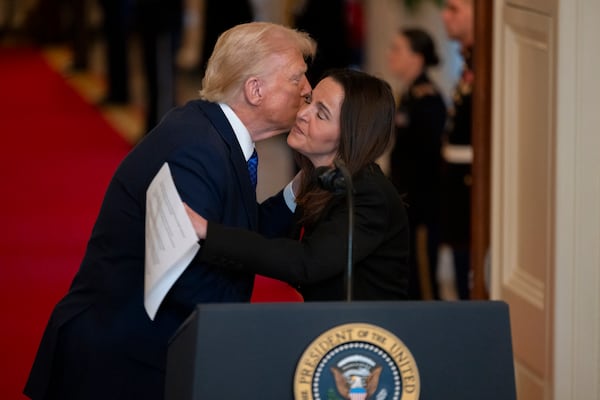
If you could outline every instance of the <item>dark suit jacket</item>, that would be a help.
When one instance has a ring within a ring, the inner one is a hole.
[[[257,230],[262,217],[278,222],[265,227],[263,233],[288,232],[293,215],[285,204],[281,192],[258,207],[243,154],[232,129],[218,105],[201,101],[192,101],[182,107],[173,110],[122,162],[111,180],[79,270],[67,295],[61,300],[52,313],[24,392],[35,399],[50,398],[73,399],[163,399],[164,372],[168,339],[193,310],[195,304],[205,302],[242,302],[250,299],[254,276],[251,272],[227,271],[204,264],[196,258],[172,287],[159,309],[154,321],[149,320],[144,308],[144,235],[146,190],[163,163],[168,161],[179,194],[191,207],[211,220],[252,230]]]
[[[307,301],[342,300],[346,298],[344,280],[347,264],[347,246],[348,210],[345,196],[339,196],[332,201],[324,215],[312,229],[307,229],[301,240],[281,239],[266,239],[258,234],[209,222],[207,236],[199,255],[201,259],[231,271],[253,272],[285,281],[297,287]],[[380,300],[403,299],[407,297],[408,279],[409,233],[406,213],[398,193],[375,163],[354,175],[355,196],[354,247],[354,299],[359,300]]]

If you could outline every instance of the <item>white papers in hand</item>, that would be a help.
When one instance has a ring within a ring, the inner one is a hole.
[[[147,190],[145,226],[145,277],[144,306],[149,317],[153,320],[160,305],[169,290],[192,260],[199,249],[198,239],[191,222],[185,211],[182,201],[178,193],[171,175],[169,165],[165,163],[152,181]]]

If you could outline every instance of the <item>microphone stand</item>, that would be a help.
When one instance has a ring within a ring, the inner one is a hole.
[[[345,277],[346,299],[349,303],[353,298],[353,246],[354,224],[354,203],[353,196],[354,190],[351,175],[343,160],[335,158],[334,163],[335,168],[322,167],[318,167],[316,171],[319,183],[323,189],[340,194],[345,189],[347,198],[348,216],[347,257],[347,269]]]
[[[353,187],[352,178],[344,162],[340,159],[335,159],[334,164],[343,176],[345,185],[348,211],[348,226],[347,249],[347,271],[345,279],[346,289],[346,301],[350,302],[353,298],[353,247],[354,225],[354,206],[353,195],[354,191]]]

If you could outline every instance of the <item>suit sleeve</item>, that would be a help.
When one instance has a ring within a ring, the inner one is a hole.
[[[346,269],[347,241],[347,208],[345,199],[340,199],[310,233],[306,234],[302,242],[292,239],[269,239],[255,233],[210,222],[208,226],[207,238],[199,255],[201,260],[230,269],[238,269],[259,274],[281,280],[297,285],[319,282],[340,274]],[[383,194],[377,192],[375,185],[370,185],[369,190],[357,192],[355,199],[354,261],[359,262],[370,254],[381,244],[389,227],[389,207]]]
[[[266,237],[280,237],[285,236],[290,232],[293,221],[293,213],[288,207],[285,201],[282,191],[264,201],[259,207],[259,232]]]
[[[169,164],[174,181],[182,200],[199,213],[210,220],[222,220],[222,199],[224,195],[222,182],[226,182],[230,179],[226,174],[224,168],[216,168],[215,166],[222,165],[227,162],[224,155],[209,146],[189,146],[173,155],[167,160]]]

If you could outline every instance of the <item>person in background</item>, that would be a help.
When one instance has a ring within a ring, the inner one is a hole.
[[[25,31],[34,44],[44,46],[59,44],[66,44],[71,54],[71,62],[63,72],[67,74],[87,71],[89,64],[90,32],[89,15],[89,0],[53,0],[19,1],[14,0],[0,2],[0,35],[3,27],[2,20],[13,23],[20,20],[20,15],[24,16],[24,25]]]
[[[471,143],[472,105],[472,90],[474,78],[472,66],[472,53],[474,42],[473,13],[473,0],[448,0],[442,15],[448,36],[460,43],[462,56],[464,61],[461,76],[455,88],[452,107],[449,113],[448,123],[444,138],[442,152],[443,157],[442,180],[442,203],[443,207],[442,218],[442,241],[451,246],[453,253],[457,291],[459,299],[468,299],[470,295],[470,253],[471,197],[471,169],[473,154]]]
[[[411,299],[439,299],[436,277],[439,244],[441,165],[441,142],[446,120],[446,105],[440,92],[428,75],[429,68],[438,65],[439,61],[434,42],[428,33],[420,29],[400,29],[394,37],[388,52],[388,66],[390,71],[402,82],[404,89],[400,97],[395,120],[396,128],[395,144],[390,156],[390,176],[394,184],[406,201],[411,231],[411,274],[409,295]]]
[[[310,82],[314,86],[321,77],[324,72],[331,68],[344,68],[350,65],[352,58],[352,51],[350,47],[350,38],[346,4],[346,0],[329,0],[325,1],[313,0],[303,0],[298,2],[298,7],[294,14],[294,28],[307,32],[319,43],[319,48],[315,58],[312,62],[308,77]]]
[[[130,99],[129,80],[129,42],[133,20],[134,7],[131,0],[99,0],[103,15],[102,22],[102,27],[105,41],[106,61],[106,78],[107,84],[106,95],[99,103],[100,106],[114,105],[123,105],[129,103]]]
[[[184,28],[182,38],[182,43],[177,55],[177,63],[180,68],[187,71],[194,71],[199,68],[200,76],[203,75],[209,58],[220,34],[235,25],[254,21],[254,9],[251,0],[229,0],[225,2],[220,0],[184,0]]]
[[[294,124],[296,113],[312,89],[305,75],[308,68],[304,60],[314,55],[317,44],[306,34],[273,23],[250,23],[236,26],[221,35],[208,64],[200,100],[193,100],[169,112],[162,120],[122,161],[110,182],[80,267],[67,294],[54,309],[45,331],[24,391],[31,399],[89,399],[163,399],[168,340],[199,303],[234,302],[249,302],[253,285],[254,273],[222,270],[195,258],[173,285],[160,305],[154,319],[150,319],[144,307],[146,190],[161,167],[167,162],[179,195],[189,205],[215,221],[273,235],[289,230],[293,215],[285,200],[284,191],[291,192],[291,185],[258,206],[252,173],[257,167],[249,168],[246,162],[254,160],[254,143],[289,130]]]
[[[354,220],[353,255],[354,271],[353,300],[399,300],[407,298],[409,249],[408,219],[399,194],[374,161],[386,150],[392,135],[395,104],[391,88],[386,82],[362,72],[346,69],[329,71],[313,90],[311,98],[298,112],[295,125],[288,134],[287,143],[297,154],[301,172],[295,180],[296,224],[289,238],[266,238],[256,233],[224,224],[191,204],[186,209],[201,242],[200,259],[219,268],[238,273],[256,273],[285,281],[297,288],[306,301],[332,301],[346,299],[345,275],[347,268],[348,207],[345,191],[331,193],[318,185],[318,175],[322,168],[332,168],[337,161],[346,165],[354,184]]]
[[[225,2],[220,0],[205,0],[204,17],[204,32],[202,44],[201,71],[203,72],[218,37],[222,32],[237,24],[251,22],[254,18],[254,14],[250,0],[229,0]]]
[[[176,70],[176,53],[179,48],[183,19],[183,0],[136,0],[135,16],[136,22],[136,29],[140,34],[146,94],[144,134],[149,132],[169,110],[176,105],[176,91],[175,86]]]

